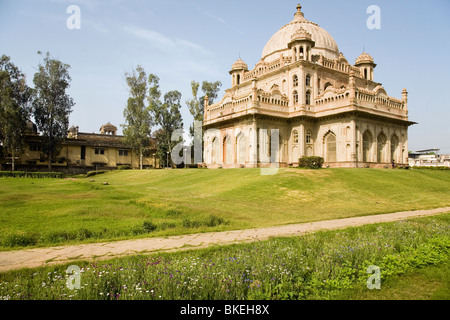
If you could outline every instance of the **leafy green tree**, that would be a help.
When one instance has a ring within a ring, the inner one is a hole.
[[[69,116],[72,111],[72,108],[75,104],[73,100],[66,92],[70,85],[71,78],[68,71],[71,65],[65,64],[58,60],[52,58],[48,52],[43,58],[44,63],[39,64],[38,68],[38,72],[35,73],[33,81],[35,86],[34,93],[34,98],[32,103],[33,111],[33,115],[38,129],[42,134],[42,152],[47,156],[49,172],[52,170],[52,163],[60,153],[61,147],[61,143],[65,140],[68,130],[69,120]],[[39,51],[38,54],[43,54]]]
[[[198,97],[200,83],[195,81],[191,81],[191,85],[192,95],[194,97],[186,102],[190,112],[194,119],[194,121],[199,121],[203,122],[204,116],[204,102],[205,96],[208,96],[209,104],[213,104],[216,99],[217,99],[220,88],[222,85],[220,81],[213,82],[203,81],[202,84],[202,89],[203,95],[200,97]],[[190,128],[190,134],[193,138],[194,134],[194,128],[192,125]]]
[[[132,150],[138,153],[140,157],[140,170],[143,166],[142,162],[144,150],[150,145],[151,129],[153,125],[153,120],[148,108],[145,106],[145,102],[147,95],[147,79],[145,71],[141,66],[137,66],[136,70],[133,70],[132,73],[125,73],[126,81],[130,91],[130,96],[127,103],[127,106],[124,111],[124,115],[126,123],[121,126],[124,128],[123,132],[125,140]]]
[[[163,101],[160,100],[161,94],[159,87],[159,78],[153,74],[149,74],[149,94],[148,98],[149,104],[149,109],[154,118],[156,125],[161,126],[154,136],[158,144],[156,154],[162,164],[168,162],[172,166],[174,165],[171,156],[174,146],[182,141],[182,136],[172,141],[172,135],[175,131],[183,128],[183,123],[182,116],[180,111],[181,107],[181,93],[175,90],[165,93]]]
[[[24,135],[27,128],[27,122],[29,118],[30,111],[29,104],[32,90],[27,85],[25,75],[11,61],[10,57],[3,55],[0,59],[0,139],[4,154],[12,154],[12,171],[15,171],[15,158],[23,153],[24,149]]]
[[[186,101],[186,103],[190,112],[193,117],[194,123],[190,126],[189,131],[190,135],[193,139],[192,144],[194,144],[194,148],[196,147],[194,143],[196,141],[202,141],[201,149],[199,149],[199,154],[195,156],[195,153],[198,152],[191,149],[191,158],[193,152],[195,161],[200,161],[200,163],[202,159],[203,141],[201,134],[201,130],[196,131],[195,127],[196,123],[203,123],[204,117],[204,102],[205,96],[208,96],[209,104],[213,104],[218,95],[221,85],[222,85],[220,81],[213,82],[203,81],[201,90],[202,88],[203,95],[198,98],[200,83],[195,81],[191,81],[192,99]]]

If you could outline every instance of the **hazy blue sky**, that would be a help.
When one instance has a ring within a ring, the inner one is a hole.
[[[240,56],[252,69],[261,57],[262,50],[272,35],[293,19],[297,3],[301,3],[305,17],[318,24],[330,33],[349,62],[353,64],[364,48],[376,60],[375,81],[382,83],[389,95],[400,99],[402,88],[408,88],[410,120],[420,123],[410,128],[409,141],[410,151],[438,147],[442,153],[450,153],[450,105],[446,94],[450,91],[448,84],[450,43],[450,1],[362,0],[281,0],[277,1],[259,0],[134,0],[130,1],[70,0],[20,0],[10,1],[0,0],[0,54],[6,54],[27,76],[30,87],[41,58],[36,51],[49,52],[54,57],[70,65],[72,81],[69,93],[76,102],[69,124],[78,125],[83,132],[98,132],[101,125],[109,121],[119,127],[123,122],[123,111],[129,95],[123,74],[140,64],[149,72],[159,76],[162,93],[178,89],[182,94],[182,112],[186,129],[193,121],[184,102],[191,98],[190,81],[222,81],[222,90],[229,88],[231,81],[228,72],[233,62]],[[381,8],[381,30],[369,30],[365,24],[370,15],[366,13],[367,7],[374,4]],[[66,25],[68,5],[78,5],[81,11],[81,29],[69,30]]]

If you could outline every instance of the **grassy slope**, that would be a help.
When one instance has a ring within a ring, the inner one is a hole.
[[[119,171],[93,177],[97,181],[91,182],[89,177],[76,180],[32,179],[0,178],[0,240],[8,234],[17,232],[34,233],[42,237],[56,232],[68,232],[86,228],[93,232],[103,232],[100,238],[132,237],[130,230],[141,226],[143,221],[150,220],[159,226],[165,223],[172,223],[172,227],[167,229],[159,228],[151,235],[169,235],[202,231],[213,231],[268,226],[391,212],[450,206],[450,171],[409,170],[335,169],[320,170],[280,169],[277,175],[262,176],[259,169],[206,170],[187,169],[174,170]],[[223,218],[229,223],[210,227],[182,228],[183,219],[202,221],[212,214]],[[45,245],[57,240],[51,238],[40,242]],[[102,185],[107,180],[110,185]]]

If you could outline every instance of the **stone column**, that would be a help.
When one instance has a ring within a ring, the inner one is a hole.
[[[301,123],[299,127],[299,153],[300,157],[306,156],[305,155],[306,150],[305,147],[306,143],[305,138],[305,128],[303,123]]]
[[[299,80],[299,92],[298,90],[299,98],[299,104],[300,106],[304,106],[306,102],[306,96],[305,98],[306,93],[305,78],[305,71],[303,65],[300,65]]]
[[[314,70],[313,79],[310,81],[313,81],[313,93],[311,97],[312,102],[317,98],[317,97],[319,93],[318,82],[318,77],[317,72],[318,71]]]
[[[356,167],[357,167],[357,151],[356,147],[357,135],[355,120],[353,119],[351,119],[351,127],[350,125],[351,134],[350,132],[351,138],[351,161],[353,162],[353,166]]]
[[[406,126],[405,133],[405,141],[403,147],[404,147],[404,151],[403,158],[402,160],[404,164],[408,164],[409,153],[408,144],[408,131]]]
[[[258,159],[257,155],[258,149],[257,151],[258,136],[257,127],[257,123],[255,118],[253,118],[253,122],[251,126],[252,130],[252,134],[249,138],[249,141],[251,141],[252,149],[252,151],[249,156],[250,156],[250,164],[254,165],[256,168]]]

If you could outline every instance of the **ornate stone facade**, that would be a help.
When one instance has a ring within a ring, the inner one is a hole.
[[[399,165],[408,163],[408,127],[415,123],[408,120],[408,92],[403,90],[401,99],[388,96],[382,85],[374,80],[374,70],[376,66],[372,57],[364,52],[356,60],[354,65],[349,64],[330,34],[316,24],[306,20],[299,4],[293,20],[276,32],[263,49],[262,57],[253,70],[248,70],[247,64],[240,59],[233,64],[230,72],[231,85],[220,102],[210,105],[206,96],[204,114],[204,161],[208,167],[263,167],[269,165],[268,158],[282,166],[296,165],[302,156],[322,156],[326,164],[333,167],[383,167],[395,161]],[[279,144],[273,143],[278,138]]]

